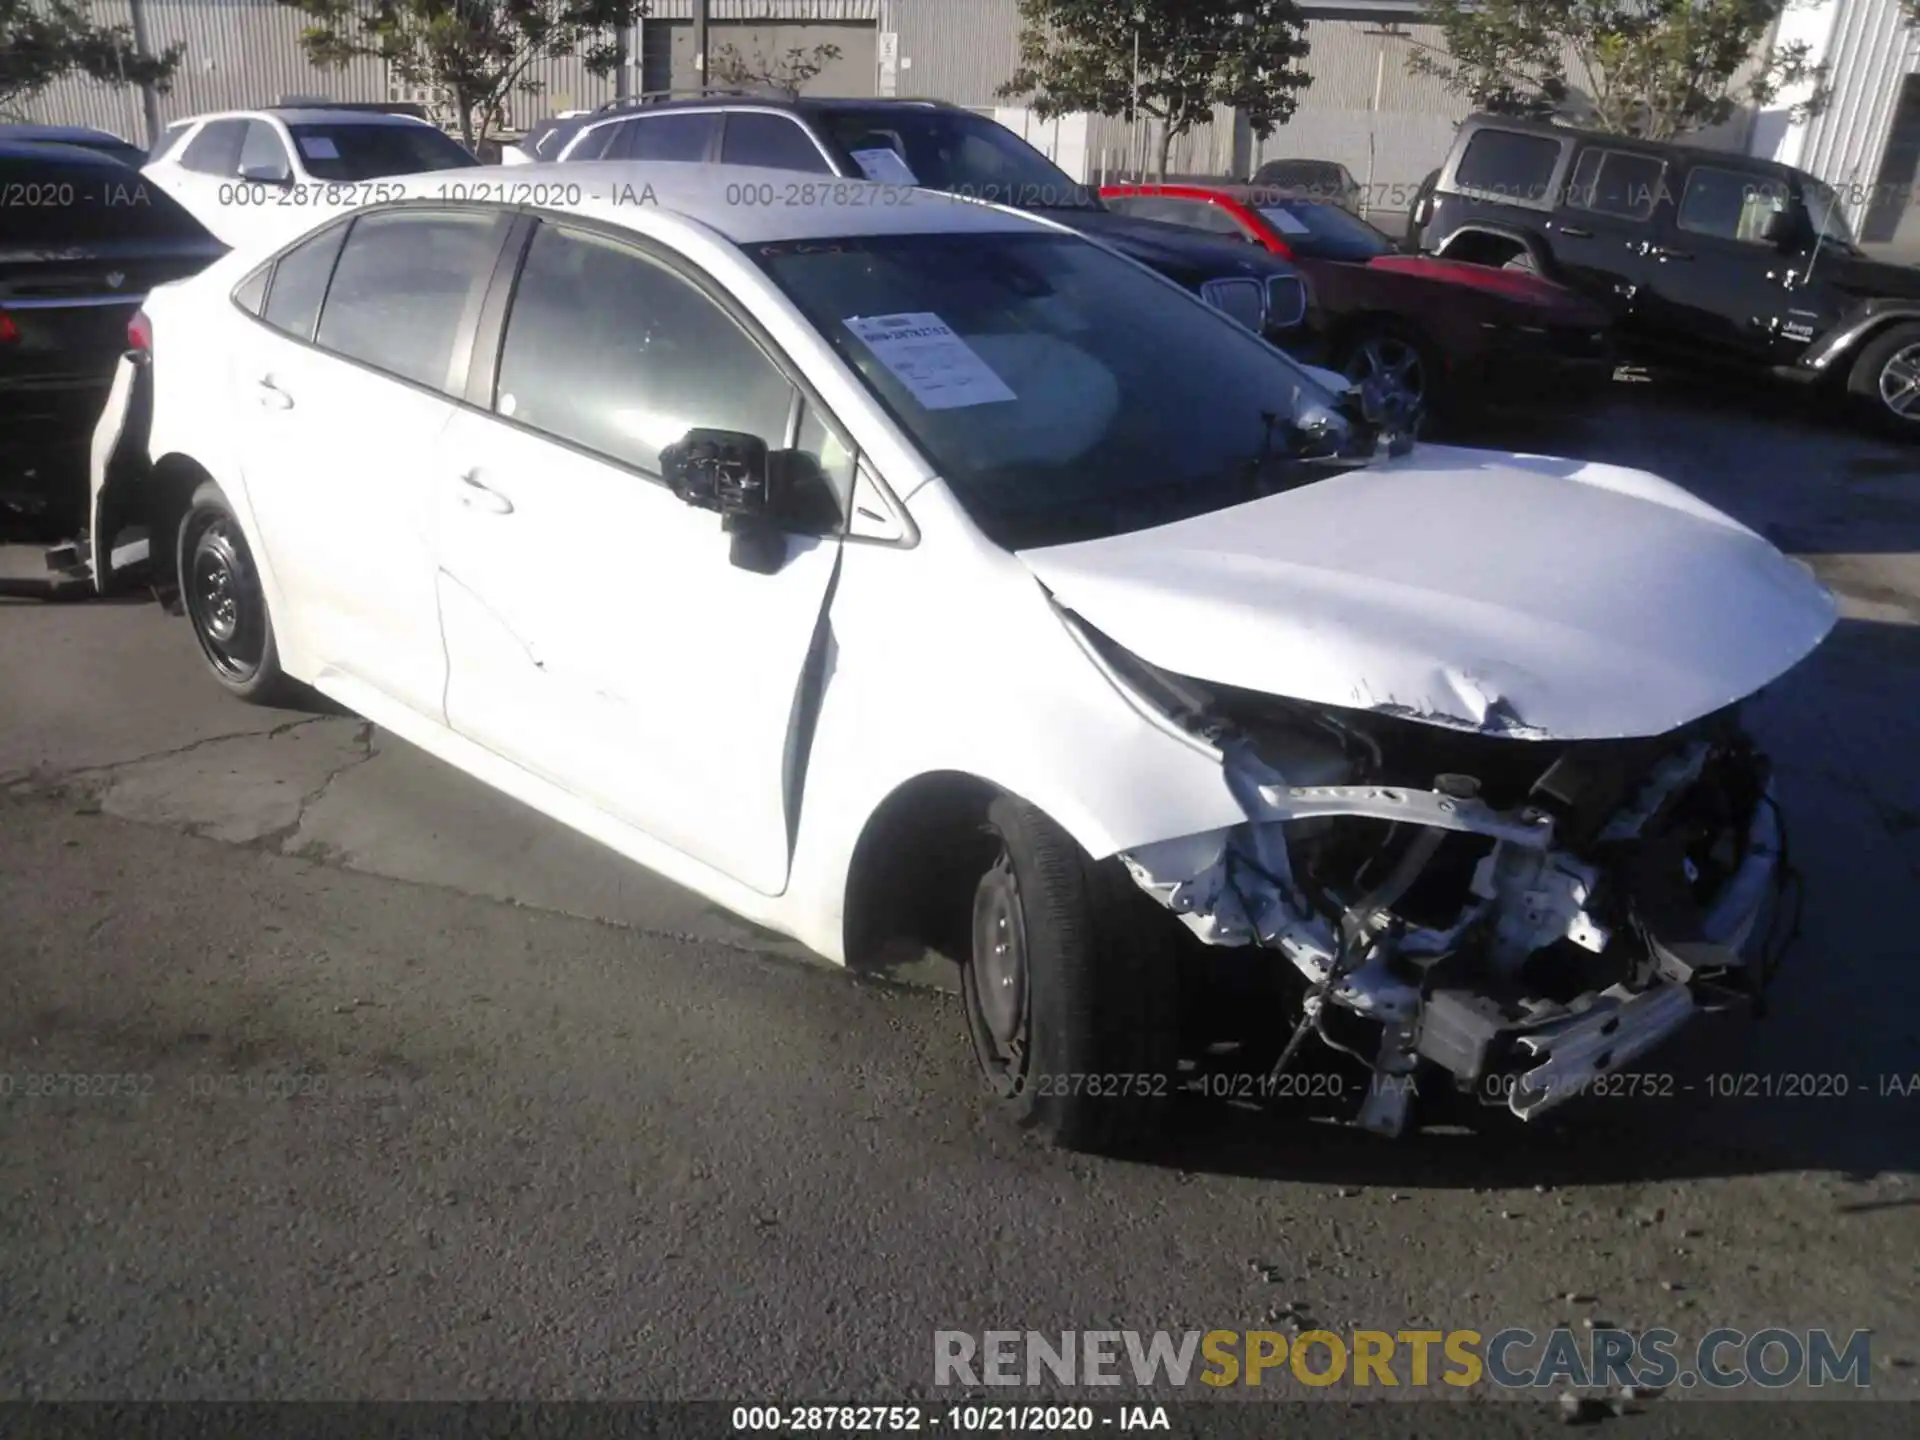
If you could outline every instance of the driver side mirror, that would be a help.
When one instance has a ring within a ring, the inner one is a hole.
[[[786,469],[771,464],[767,444],[754,434],[696,427],[660,452],[662,476],[675,495],[688,505],[719,513],[723,530],[731,536],[730,563],[762,575],[776,573],[785,559],[786,541],[776,519],[780,512]]]
[[[287,164],[283,160],[261,164],[243,165],[239,173],[242,180],[252,183],[284,188],[291,186],[293,177]]]

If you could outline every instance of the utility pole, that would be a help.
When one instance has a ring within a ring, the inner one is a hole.
[[[1133,29],[1133,56],[1131,90],[1129,105],[1129,162],[1133,160],[1133,150],[1139,133],[1138,120],[1138,103],[1140,79],[1140,39],[1138,26]],[[1141,179],[1144,169],[1144,149],[1141,150],[1141,161],[1132,178]]]
[[[148,34],[143,0],[129,0],[131,27],[136,55],[143,60],[154,58]],[[161,129],[157,92],[151,84],[143,82],[141,86],[143,116],[147,131],[146,145],[150,150],[158,141]]]
[[[708,71],[707,54],[709,27],[709,0],[693,0],[693,23],[692,40],[694,55],[694,66],[698,77],[697,84],[704,88],[708,82]]]
[[[1378,39],[1376,59],[1376,79],[1370,106],[1369,123],[1369,154],[1362,213],[1364,218],[1369,216],[1374,208],[1378,120],[1383,98],[1384,78],[1388,40],[1411,38],[1398,22],[1389,22],[1384,25],[1368,28],[1361,33]]]

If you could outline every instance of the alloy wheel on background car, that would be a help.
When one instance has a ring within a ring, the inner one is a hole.
[[[1878,378],[1879,399],[1893,417],[1909,424],[1920,423],[1920,342],[1900,349],[1885,361]]]
[[[1399,336],[1375,335],[1363,340],[1350,355],[1343,373],[1355,383],[1375,382],[1390,399],[1398,401],[1407,416],[1418,415],[1424,411],[1427,395],[1426,362],[1413,342]]]

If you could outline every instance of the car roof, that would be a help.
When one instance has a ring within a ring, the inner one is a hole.
[[[209,112],[184,118],[169,125],[169,129],[205,121],[237,119],[276,118],[289,125],[384,124],[426,125],[434,129],[430,122],[402,113],[341,107],[261,107],[255,109]]]
[[[938,110],[976,113],[942,100],[899,97],[830,97],[794,96],[777,92],[762,93],[743,90],[612,103],[594,110],[563,117],[550,117],[554,123],[581,129],[607,121],[681,110],[749,109],[785,111],[803,115],[918,110]]]
[[[132,169],[125,162],[96,148],[50,140],[37,140],[0,136],[0,157],[12,159],[36,159],[81,164],[89,164],[125,170]]]
[[[123,145],[133,144],[121,137],[100,129],[82,126],[47,125],[26,123],[20,124],[0,124],[0,139],[18,141],[108,141]]]
[[[739,246],[778,241],[909,234],[1024,232],[1072,233],[1067,227],[995,205],[925,189],[911,190],[863,180],[838,180],[800,187],[796,203],[753,204],[741,196],[759,191],[779,195],[792,192],[793,171],[697,162],[611,161],[585,166],[567,163],[477,167],[461,171],[457,183],[438,172],[392,180],[404,198],[446,200],[449,188],[483,199],[496,190],[504,202],[524,195],[539,195],[542,209],[632,228],[636,210],[671,214],[711,229]]]
[[[1525,119],[1482,112],[1471,115],[1460,125],[1460,139],[1480,130],[1493,129],[1535,135],[1556,140],[1583,140],[1591,144],[1654,150],[1694,164],[1732,165],[1739,168],[1765,171],[1786,178],[1813,179],[1807,172],[1778,161],[1709,148],[1621,135],[1539,120]]]

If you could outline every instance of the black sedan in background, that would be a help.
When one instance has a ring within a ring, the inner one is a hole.
[[[197,273],[227,248],[137,170],[97,150],[60,144],[0,140],[0,525],[11,538],[66,537],[86,523],[88,447],[119,357],[129,346],[128,327],[150,287]]]

